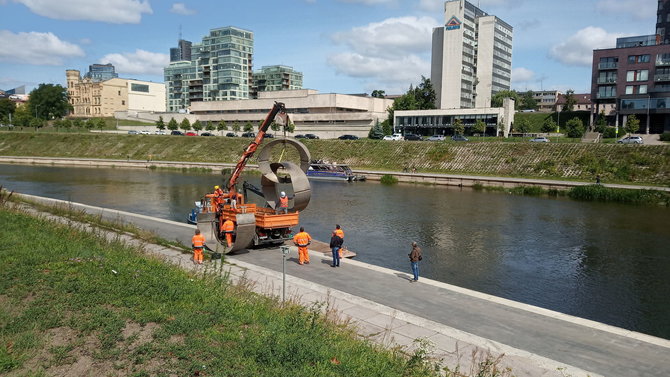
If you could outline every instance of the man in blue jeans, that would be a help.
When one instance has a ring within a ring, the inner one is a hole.
[[[332,255],[333,259],[331,267],[340,267],[340,258],[339,251],[343,243],[343,239],[337,234],[337,230],[333,230],[330,242],[330,247],[332,251]]]
[[[418,246],[416,242],[412,242],[412,249],[409,255],[409,257],[411,264],[414,279],[410,279],[410,282],[417,282],[419,277],[419,267],[418,265],[420,260],[422,260],[421,250]]]

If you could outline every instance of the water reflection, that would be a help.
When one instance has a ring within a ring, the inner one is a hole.
[[[516,196],[416,185],[385,186],[375,183],[339,183],[314,181],[312,200],[301,216],[301,223],[316,239],[327,240],[335,224],[342,224],[346,233],[346,245],[357,252],[361,261],[408,272],[409,244],[415,239],[424,250],[423,276],[498,296],[670,339],[670,302],[667,298],[670,293],[670,233],[667,229],[670,213],[667,209]],[[193,204],[204,192],[223,182],[221,176],[159,171],[0,165],[0,184],[17,191],[124,210],[183,222]],[[259,184],[259,176],[246,176],[252,183]]]

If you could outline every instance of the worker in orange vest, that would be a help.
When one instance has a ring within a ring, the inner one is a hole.
[[[294,196],[288,197],[284,191],[280,192],[279,204],[277,208],[277,214],[284,213],[288,213],[289,200],[294,198]]]
[[[214,189],[213,196],[214,194],[215,201],[217,208],[223,204],[224,202],[224,192],[217,184],[215,187],[214,185]]]
[[[234,224],[232,220],[228,219],[226,220],[225,220],[222,226],[222,230],[225,235],[226,240],[228,248],[229,247],[231,247],[232,243],[232,237],[234,229]]]
[[[344,233],[339,224],[336,224],[335,230],[334,231],[336,234],[338,236],[344,240]]]
[[[203,260],[203,250],[205,243],[205,237],[201,233],[199,229],[195,229],[195,234],[192,238],[192,246],[194,254],[193,261],[194,259],[194,263],[202,264]]]
[[[301,227],[299,233],[294,236],[293,240],[294,244],[298,246],[299,264],[302,265],[305,263],[309,264],[309,256],[307,247],[311,242],[311,237],[308,233],[304,231],[304,227]]]

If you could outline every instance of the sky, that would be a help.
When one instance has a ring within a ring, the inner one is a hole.
[[[430,77],[431,42],[432,29],[445,23],[442,0],[290,0],[278,1],[256,0],[239,1],[217,0],[0,0],[0,89],[10,89],[24,84],[29,91],[42,83],[66,85],[65,69],[78,69],[84,74],[92,63],[113,63],[120,77],[163,82],[163,68],[169,63],[169,49],[176,46],[180,33],[183,39],[197,43],[214,28],[233,26],[254,32],[254,68],[280,64],[290,66],[304,75],[303,87],[326,93],[370,93],[374,90],[383,90],[388,94],[401,94],[421,82],[421,76]],[[520,91],[535,90],[573,90],[577,93],[590,92],[592,50],[615,47],[616,37],[654,34],[657,0],[472,0],[472,4],[514,26],[512,88]]]

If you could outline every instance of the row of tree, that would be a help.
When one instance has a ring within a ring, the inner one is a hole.
[[[194,131],[199,132],[203,129],[210,132],[215,130],[220,132],[229,130],[228,124],[223,120],[218,122],[210,121],[201,122],[197,120],[191,124],[190,119],[185,118],[180,122],[178,122],[172,117],[169,122],[165,123],[163,117],[159,116],[156,126],[159,130],[163,130],[167,129],[171,131],[175,131],[179,129],[186,131],[194,130]],[[246,122],[242,127],[238,122],[234,122],[230,128],[235,132],[242,130],[245,132],[250,132],[254,130],[254,125],[250,122]],[[280,125],[272,121],[270,128],[274,131],[279,131],[282,129]],[[295,126],[291,123],[284,128],[286,132],[294,132]],[[261,120],[257,126],[259,130],[263,122]]]

